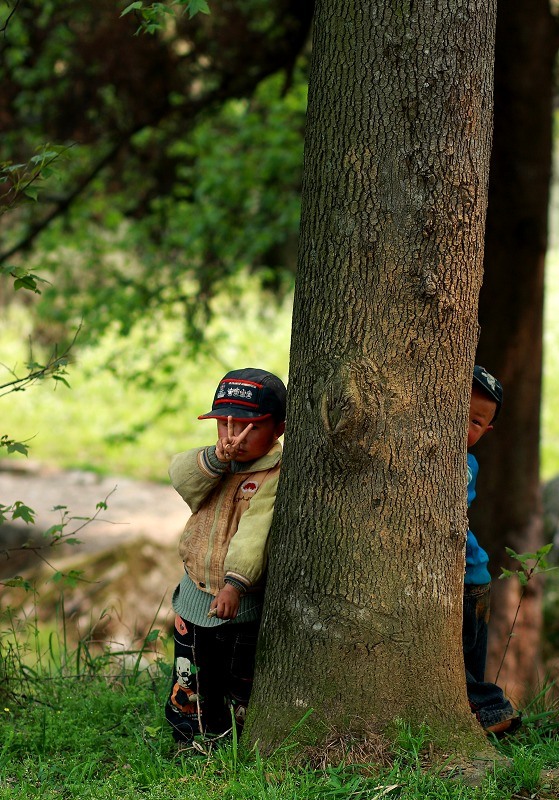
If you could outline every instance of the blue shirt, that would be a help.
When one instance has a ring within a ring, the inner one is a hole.
[[[464,583],[471,585],[480,585],[489,583],[491,579],[487,566],[489,558],[484,549],[480,547],[475,536],[472,531],[468,530],[467,534],[466,551],[466,567]],[[468,476],[467,493],[467,502],[469,508],[476,495],[475,487],[479,468],[477,460],[472,454],[468,452],[467,457]]]

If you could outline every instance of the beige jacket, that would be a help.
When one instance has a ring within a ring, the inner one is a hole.
[[[244,584],[248,590],[261,588],[267,557],[267,541],[272,518],[282,454],[281,445],[277,442],[267,454],[246,467],[246,471],[216,474],[205,457],[206,448],[199,448],[176,455],[172,460],[169,473],[173,486],[189,506],[192,512],[179,542],[179,552],[189,576],[199,589],[216,595],[224,585],[224,578],[229,575]]]

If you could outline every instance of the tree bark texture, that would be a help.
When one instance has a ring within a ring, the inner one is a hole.
[[[519,566],[505,555],[505,545],[519,553],[534,552],[543,545],[539,471],[539,461],[544,265],[548,235],[548,210],[552,160],[552,98],[554,61],[558,43],[557,20],[551,16],[548,0],[509,0],[499,3],[496,42],[494,143],[491,162],[485,252],[485,276],[480,298],[481,333],[477,360],[501,379],[504,386],[504,404],[494,432],[480,443],[477,453],[480,464],[478,495],[471,512],[472,528],[488,552],[493,576],[499,576],[502,566],[512,570]],[[540,656],[541,610],[541,580],[530,582],[498,681],[515,701],[521,703],[527,692],[543,679]],[[499,667],[520,598],[520,586],[515,580],[493,582],[491,632],[487,676],[493,681]]]
[[[466,416],[477,335],[477,304],[482,274],[483,236],[490,151],[495,3],[478,0],[474,2],[381,4],[337,1],[317,3],[307,123],[300,250],[294,312],[285,454],[271,539],[270,567],[254,691],[246,737],[270,752],[310,709],[314,709],[297,735],[321,742],[330,732],[382,731],[398,717],[416,724],[427,721],[435,732],[459,731],[475,737],[478,728],[467,705],[461,644],[461,616],[466,522]]]

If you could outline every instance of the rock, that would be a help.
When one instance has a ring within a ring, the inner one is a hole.
[[[4,555],[0,554],[0,577],[7,577],[37,563],[37,557],[26,551],[18,553],[15,567],[16,551],[9,548],[18,548],[29,539],[36,543],[48,544],[42,534],[53,525],[66,522],[64,531],[66,535],[75,534],[82,544],[57,548],[57,554],[66,557],[94,553],[140,538],[146,538],[165,545],[176,544],[189,513],[188,507],[171,486],[126,478],[101,476],[90,472],[73,471],[67,472],[50,469],[40,471],[35,468],[31,471],[0,472],[0,504],[11,505],[19,499],[35,510],[35,523],[27,526],[20,518],[0,527],[0,549],[4,548]],[[107,510],[96,509],[99,502],[107,502]],[[94,517],[93,521],[86,524],[86,520]]]
[[[38,596],[18,588],[2,587],[3,608],[11,607],[19,618],[37,618],[42,625],[59,630],[63,627],[70,644],[83,641],[123,653],[137,648],[151,629],[172,630],[171,593],[184,572],[177,551],[178,539],[189,513],[188,507],[171,486],[73,471],[35,470],[0,473],[0,502],[7,506],[20,499],[36,511],[35,525],[29,526],[18,520],[0,527],[0,546],[5,549],[0,565],[0,575],[3,579],[18,574],[37,585]],[[81,544],[50,546],[42,533],[62,519],[67,521],[66,534],[74,532]],[[67,575],[72,569],[83,573],[73,588],[52,582],[56,570]],[[21,545],[29,539],[39,550],[21,549]],[[99,511],[95,506],[106,498],[108,509]],[[86,521],[98,511],[94,521]],[[54,511],[55,505],[65,508]]]
[[[36,592],[32,593],[20,588],[3,587],[3,608],[9,607],[18,619],[31,619],[46,630],[53,629],[58,637],[63,634],[68,648],[76,648],[79,642],[94,652],[109,650],[120,654],[141,649],[145,638],[151,630],[158,629],[165,633],[172,631],[171,595],[182,574],[182,565],[174,546],[158,544],[144,538],[81,557],[56,560],[56,569],[67,575],[71,570],[82,573],[73,586],[61,581],[53,581],[53,570],[46,565],[23,572],[24,577],[36,587]]]

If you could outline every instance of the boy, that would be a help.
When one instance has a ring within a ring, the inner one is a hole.
[[[479,545],[473,533],[468,529],[466,547],[466,569],[464,583],[463,622],[463,646],[468,697],[472,710],[487,733],[510,733],[521,725],[520,715],[516,713],[499,687],[484,680],[487,648],[487,628],[489,617],[491,577],[487,569],[488,555]],[[492,427],[502,406],[503,392],[500,382],[477,364],[474,368],[467,442],[468,450],[474,446]],[[467,455],[468,473],[467,499],[469,507],[476,495],[475,487],[478,470],[478,461],[469,451]]]
[[[172,597],[175,614],[175,656],[172,689],[166,705],[166,718],[172,727],[175,740],[188,742],[198,733],[219,735],[231,728],[231,710],[238,728],[242,728],[252,686],[255,652],[263,599],[268,535],[272,518],[282,452],[278,438],[283,434],[285,426],[286,388],[277,376],[260,369],[246,368],[227,373],[218,385],[211,410],[198,419],[216,419],[218,439],[214,446],[191,450],[173,457],[169,472],[173,486],[188,504],[192,512],[180,540],[179,551],[184,563],[185,574]]]

